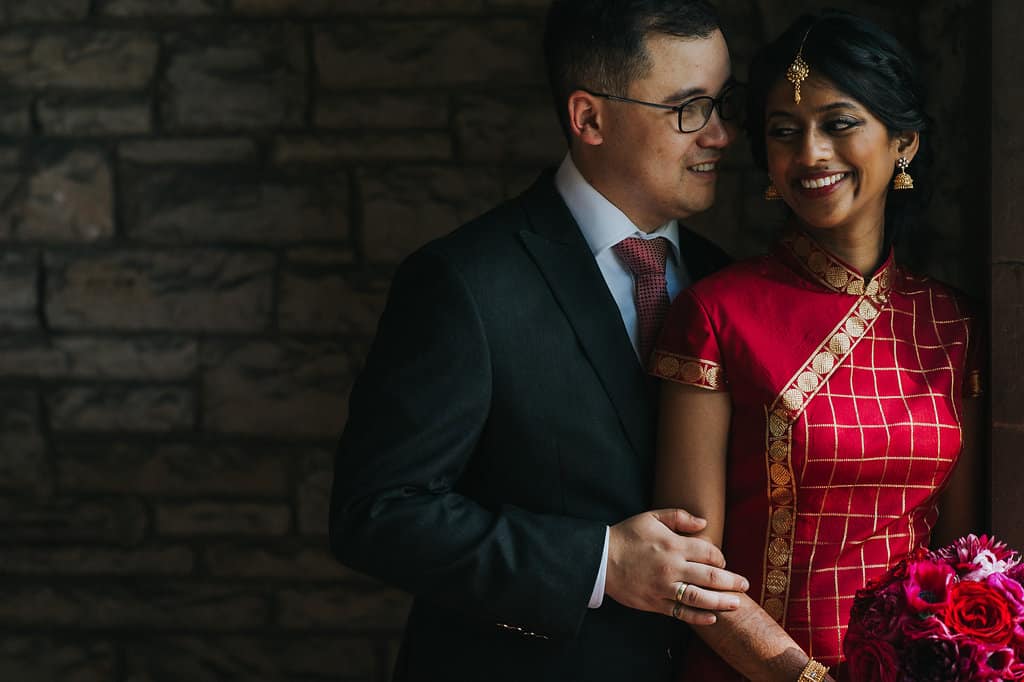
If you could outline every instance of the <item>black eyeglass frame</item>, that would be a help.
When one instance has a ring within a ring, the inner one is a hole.
[[[735,117],[723,115],[722,104],[726,97],[733,94],[744,87],[743,83],[735,82],[726,87],[718,97],[703,95],[691,98],[677,105],[670,105],[645,101],[626,97],[593,91],[585,88],[580,88],[585,92],[596,97],[636,104],[675,112],[677,116],[677,128],[681,134],[700,132],[710,121],[713,110],[717,110],[721,121],[730,121]],[[691,130],[684,130],[682,124],[682,113],[684,109],[694,103],[704,100],[710,100],[712,104],[704,121],[700,126]]]

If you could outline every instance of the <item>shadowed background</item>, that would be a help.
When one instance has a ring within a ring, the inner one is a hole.
[[[407,596],[339,567],[327,553],[326,529],[332,450],[345,418],[347,392],[373,333],[394,266],[410,251],[526,187],[540,168],[559,162],[565,149],[546,91],[539,45],[545,0],[2,0],[0,9],[0,368],[0,680],[78,682],[386,680],[408,603]],[[928,237],[915,241],[906,256],[926,270],[983,298],[988,290],[989,157],[991,15],[983,1],[857,2],[831,2],[877,19],[913,48],[933,85],[937,174]],[[768,245],[779,209],[760,200],[765,181],[740,140],[721,174],[718,206],[692,224],[737,256],[754,254]],[[754,49],[817,1],[726,0],[719,3],[740,78]]]

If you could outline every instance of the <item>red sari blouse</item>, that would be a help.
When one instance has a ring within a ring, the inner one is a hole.
[[[800,232],[785,237],[773,254],[736,264],[684,290],[673,304],[652,361],[652,373],[664,379],[730,393],[733,408],[727,456],[726,518],[723,547],[730,569],[750,579],[750,596],[775,618],[809,655],[829,666],[842,661],[841,645],[855,591],[911,550],[926,545],[938,515],[936,500],[961,452],[961,396],[978,393],[978,372],[967,363],[974,339],[964,299],[937,281],[911,274],[894,264],[892,254],[869,280]],[[695,642],[686,660],[686,679],[723,680],[742,679],[701,642]]]

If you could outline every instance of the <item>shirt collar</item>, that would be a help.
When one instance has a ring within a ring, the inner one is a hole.
[[[595,257],[628,237],[648,239],[660,236],[668,239],[676,263],[680,263],[679,229],[677,220],[671,220],[650,233],[646,233],[635,226],[623,212],[600,193],[582,176],[568,152],[555,175],[555,185],[580,229],[587,243]]]

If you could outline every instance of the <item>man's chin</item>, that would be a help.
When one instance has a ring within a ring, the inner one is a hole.
[[[708,197],[697,200],[691,197],[689,200],[678,205],[677,216],[683,218],[710,210],[716,201],[713,193]]]

